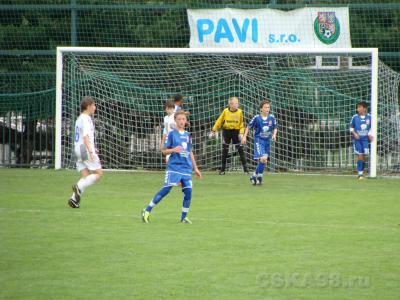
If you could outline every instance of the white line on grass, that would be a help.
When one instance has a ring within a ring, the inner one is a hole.
[[[287,172],[267,172],[268,176],[313,176],[318,177],[322,176],[331,177],[351,177],[356,178],[356,174],[346,174],[324,173],[308,173],[300,171],[291,171]],[[150,173],[156,174],[165,173],[165,171],[159,170],[153,171],[155,170],[136,170],[114,169],[103,169],[103,171],[113,173],[143,173],[152,174]],[[396,175],[380,175],[376,178],[391,179],[395,179],[400,180],[400,176]],[[249,176],[239,171],[227,171],[226,174],[236,176]],[[217,172],[213,171],[204,171],[203,174],[210,175],[217,175],[219,176]]]
[[[281,226],[286,226],[320,228],[350,229],[359,230],[400,230],[400,224],[386,225],[382,225],[352,226],[336,224],[317,224],[309,223],[287,222],[263,221],[253,221],[254,224],[264,225]],[[78,216],[83,217],[91,216],[116,218],[127,217],[131,218],[140,222],[140,217],[138,213],[137,215],[133,214],[128,215],[126,214],[104,214],[94,213],[86,211],[72,211],[72,209],[66,210],[52,210],[30,209],[0,208],[0,213],[11,213],[15,212],[22,213],[45,213],[47,214],[51,211],[53,214],[54,212],[71,215],[72,213]],[[217,222],[243,224],[249,223],[249,221],[241,222],[237,219],[219,218],[212,219],[208,218],[196,218],[193,220],[204,222],[210,222],[212,223]],[[157,220],[166,220],[171,218],[157,216]]]

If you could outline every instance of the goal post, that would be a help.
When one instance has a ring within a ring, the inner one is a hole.
[[[340,173],[354,171],[354,157],[350,150],[348,124],[355,111],[355,103],[366,100],[370,105],[373,137],[369,162],[370,176],[377,177],[378,129],[378,74],[380,65],[377,48],[313,48],[291,49],[159,48],[63,47],[57,47],[55,169],[74,167],[71,136],[74,121],[79,113],[79,102],[83,95],[92,95],[99,103],[95,121],[101,157],[106,154],[105,168],[115,169],[163,169],[165,165],[158,146],[164,102],[177,92],[187,97],[186,105],[191,114],[189,118],[192,123],[190,131],[194,131],[194,149],[200,148],[200,165],[205,169],[215,169],[219,167],[220,153],[220,140],[210,141],[207,133],[226,104],[229,96],[238,96],[248,124],[250,116],[258,113],[257,103],[266,98],[272,101],[272,112],[276,115],[279,127],[278,140],[271,148],[271,167],[278,171],[331,171]],[[230,164],[233,169],[238,168],[234,148],[232,148]],[[398,78],[393,76],[394,90],[386,93],[393,95],[398,88]],[[252,161],[252,150],[249,144],[246,151],[248,159]],[[396,101],[385,96],[382,101]],[[321,58],[327,58],[327,63],[321,64]]]
[[[377,143],[378,137],[377,133],[378,115],[378,64],[379,60],[378,55],[378,49],[373,47],[371,54],[371,101],[370,99],[371,107],[371,123],[372,121],[371,127],[372,135],[374,138],[371,144],[370,167],[370,177],[375,178],[377,174]]]

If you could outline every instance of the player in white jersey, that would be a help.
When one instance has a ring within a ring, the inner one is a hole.
[[[81,196],[87,187],[93,184],[102,177],[103,173],[102,169],[95,145],[95,139],[94,135],[95,131],[94,125],[91,117],[95,112],[96,108],[95,101],[90,97],[83,97],[81,104],[81,113],[75,123],[74,146],[74,150],[76,158],[76,165],[77,169],[81,174],[80,180],[72,187],[73,193],[68,202],[69,206],[73,208],[79,208],[80,204]]]
[[[176,125],[174,116],[175,112],[182,110],[183,103],[184,101],[184,97],[180,94],[176,94],[173,96],[173,100],[167,101],[165,106],[165,110],[167,114],[168,115],[164,117],[164,123],[163,134],[160,146],[160,149],[162,149],[164,145],[164,143],[169,133],[174,129]],[[170,155],[166,155],[166,162],[168,162]],[[190,113],[187,111],[185,111],[187,117]],[[186,126],[190,126],[190,122],[189,124],[188,120]]]
[[[160,149],[162,149],[164,145],[166,139],[168,135],[176,126],[175,120],[174,117],[175,110],[175,106],[173,101],[167,101],[165,105],[165,110],[167,114],[164,118],[164,125],[161,143],[160,145]],[[166,161],[167,163],[170,156],[170,155],[166,155]]]

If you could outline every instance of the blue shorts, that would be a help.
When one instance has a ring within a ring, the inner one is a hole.
[[[362,141],[361,139],[355,140],[354,138],[353,143],[353,148],[354,154],[358,155],[359,154],[364,154],[368,155],[369,153],[369,141],[364,139]]]
[[[254,160],[258,160],[259,159],[263,156],[268,155],[269,157],[270,153],[270,139],[265,139],[255,138],[254,141]]]
[[[178,186],[180,182],[182,185],[182,189],[188,188],[192,188],[192,184],[191,175],[176,172],[172,171],[167,171],[165,177],[164,183],[164,187],[173,186]]]

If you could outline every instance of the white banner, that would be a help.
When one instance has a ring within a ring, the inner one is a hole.
[[[307,7],[286,12],[273,9],[252,9],[248,10],[242,9],[188,9],[188,18],[191,32],[190,47],[196,48],[200,47],[265,48],[290,47],[325,47],[338,48],[351,47],[348,7],[328,8]]]

